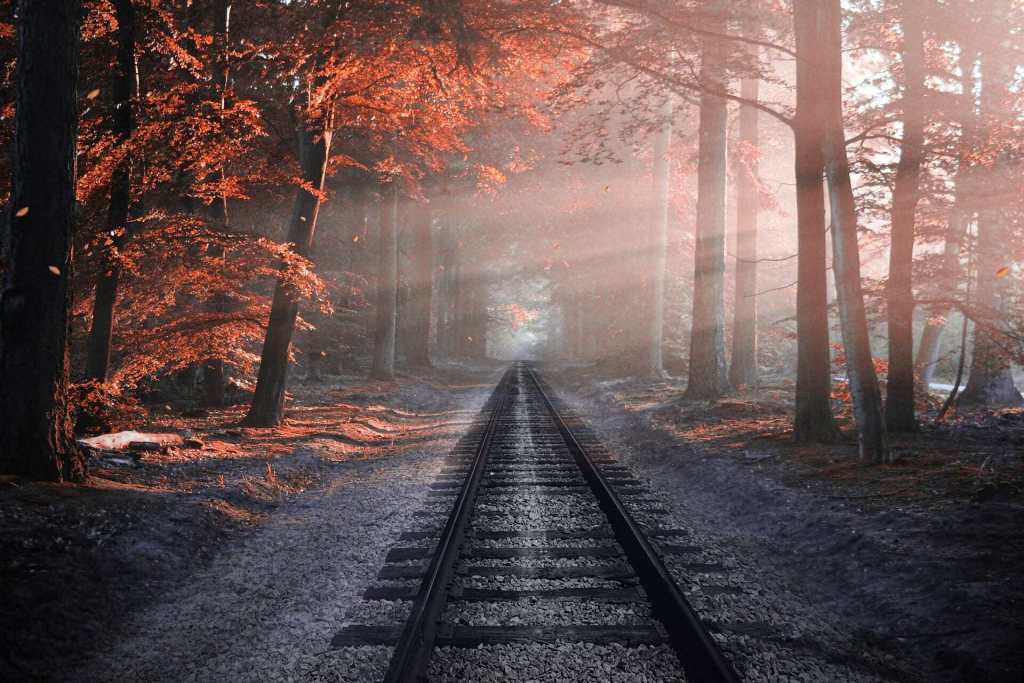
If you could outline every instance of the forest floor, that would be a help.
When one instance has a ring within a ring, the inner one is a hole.
[[[264,430],[238,428],[243,405],[191,418],[165,412],[134,428],[150,432],[191,432],[204,446],[144,454],[137,466],[116,457],[96,461],[84,485],[46,485],[0,480],[0,680],[161,681],[198,680],[305,680],[331,657],[327,646],[375,575],[399,533],[408,528],[448,450],[469,424],[495,385],[498,365],[469,368],[451,366],[383,385],[350,375],[319,383],[295,382],[286,426]],[[964,415],[895,442],[897,462],[885,467],[861,467],[852,440],[827,447],[797,447],[790,441],[791,390],[785,387],[711,403],[683,401],[681,383],[609,379],[588,368],[549,368],[544,374],[614,453],[672,507],[676,522],[728,558],[737,584],[751,587],[741,610],[774,627],[770,644],[749,637],[744,662],[753,679],[821,680],[826,669],[900,681],[1018,681],[1024,671],[1024,537],[1024,413]]]
[[[918,435],[894,438],[895,463],[877,468],[860,465],[852,438],[831,446],[797,446],[791,440],[792,388],[784,387],[710,403],[682,400],[684,383],[610,379],[588,368],[568,368],[547,377],[605,443],[656,490],[672,498],[686,522],[726,547],[760,578],[761,595],[768,602],[801,602],[810,618],[829,627],[804,629],[803,644],[835,659],[855,660],[857,651],[892,668],[884,677],[912,681],[1020,681],[1024,674],[1024,410],[959,415],[938,426],[927,422]]]
[[[285,426],[273,429],[237,428],[245,408],[240,405],[189,419],[166,412],[132,428],[146,432],[182,432],[201,440],[203,448],[176,448],[145,454],[136,465],[127,458],[105,458],[92,463],[88,481],[80,485],[46,485],[0,478],[0,680],[213,680],[272,679],[271,672],[301,670],[303,657],[324,648],[343,618],[344,609],[376,572],[390,543],[405,527],[444,456],[471,421],[494,386],[493,368],[460,369],[452,367],[381,384],[350,375],[321,383],[295,383]]]

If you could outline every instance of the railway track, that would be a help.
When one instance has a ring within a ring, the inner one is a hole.
[[[531,366],[518,362],[506,372],[474,426],[451,454],[437,482],[433,483],[428,506],[417,514],[427,525],[402,535],[402,545],[392,548],[378,577],[381,583],[367,590],[366,600],[405,601],[409,608],[403,625],[349,625],[335,636],[333,646],[394,645],[384,680],[390,682],[425,680],[473,680],[490,655],[504,658],[504,672],[514,681],[523,675],[506,662],[510,651],[531,670],[563,671],[561,676],[544,680],[570,680],[574,670],[585,681],[606,665],[620,672],[640,665],[657,680],[724,681],[739,680],[664,566],[661,555],[693,549],[676,543],[683,533],[658,525],[658,506],[645,506],[644,486],[602,451],[588,452],[589,430],[557,403]]]

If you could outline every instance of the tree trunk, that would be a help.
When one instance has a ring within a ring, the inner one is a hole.
[[[824,167],[822,143],[823,91],[822,75],[817,66],[818,37],[820,6],[816,0],[798,0],[794,4],[794,24],[797,52],[802,57],[796,61],[796,114],[794,122],[795,170],[798,235],[797,348],[798,361],[795,403],[794,436],[800,442],[832,442],[838,435],[831,408],[831,367],[828,311],[827,244],[823,185]]]
[[[842,105],[842,49],[840,0],[823,0],[822,29],[819,34],[824,54],[820,63],[826,77],[824,156],[833,231],[833,267],[850,391],[852,396],[861,460],[872,463],[885,463],[889,456],[879,385],[874,366],[862,291],[856,210],[846,150]]]
[[[377,283],[377,304],[373,362],[370,374],[371,379],[390,380],[394,377],[397,319],[398,275],[397,215],[398,207],[398,192],[397,183],[393,181],[388,188],[381,209],[379,249],[379,263]]]
[[[686,394],[688,399],[717,399],[728,390],[725,353],[725,317],[724,306],[727,106],[723,98],[703,91],[700,98],[699,131],[697,222],[696,229],[693,309],[688,380]],[[725,52],[720,41],[706,38],[702,49],[701,82],[711,88],[723,88]],[[708,30],[720,33],[725,31],[725,16],[717,15],[708,22]]]
[[[442,233],[442,268],[440,293],[438,337],[439,349],[445,357],[450,358],[455,355],[457,347],[457,335],[458,267],[455,250],[454,240],[450,233],[451,228],[446,228]]]
[[[87,342],[85,379],[106,382],[109,372],[114,316],[121,272],[118,252],[129,238],[129,216],[131,200],[130,180],[132,160],[126,155],[115,169],[111,178],[110,195],[106,227],[112,239],[112,250],[106,250],[101,257],[100,272],[96,284],[91,329]],[[127,145],[134,128],[132,105],[136,79],[135,45],[136,41],[135,10],[131,0],[115,0],[118,48],[112,82],[112,98],[114,106],[112,129],[119,145]]]
[[[213,82],[220,91],[219,107],[222,114],[227,109],[227,93],[229,85],[229,35],[232,6],[230,0],[218,0],[215,10],[214,29],[220,50],[213,69]],[[203,386],[203,405],[210,407],[220,407],[224,405],[227,385],[224,360],[218,358],[213,358],[204,363],[202,376]],[[209,205],[208,214],[211,222],[224,232],[229,230],[227,203],[227,197],[221,195]],[[214,294],[207,303],[208,309],[215,313],[222,313],[227,311],[229,307],[228,297],[223,294]],[[210,245],[208,252],[211,257],[220,258],[224,256],[224,248],[220,245]],[[224,170],[222,166],[217,173],[219,179],[224,180]]]
[[[413,276],[411,286],[411,306],[410,337],[408,341],[408,363],[413,366],[429,367],[431,364],[429,350],[432,305],[433,267],[432,211],[429,204],[424,204],[417,207],[413,228],[415,237],[412,257],[413,265]]]
[[[18,37],[14,155],[2,288],[0,292],[0,454],[0,472],[53,481],[81,480],[86,474],[85,460],[74,442],[71,409],[68,401],[70,288],[75,204],[77,113],[76,102],[80,8],[78,0],[21,0],[17,6]]]
[[[913,337],[914,298],[912,285],[916,209],[920,196],[919,186],[925,123],[925,102],[923,28],[919,9],[911,6],[910,0],[903,0],[901,17],[903,38],[902,58],[904,78],[903,111],[903,133],[900,156],[894,181],[891,217],[891,241],[888,282],[886,287],[887,301],[889,367],[885,408],[886,427],[891,432],[911,432],[916,430]]]
[[[959,60],[962,81],[959,113],[961,132],[955,181],[956,186],[953,206],[948,220],[940,274],[937,280],[939,295],[944,297],[957,289],[962,274],[961,257],[963,243],[973,212],[970,205],[972,168],[972,155],[978,142],[978,120],[974,101],[975,83],[974,72],[978,54],[977,49],[962,44]],[[919,344],[916,365],[922,387],[927,391],[931,383],[938,360],[941,338],[951,306],[947,304],[928,308],[928,314]]]
[[[663,350],[665,295],[665,279],[667,256],[671,171],[671,153],[673,105],[672,97],[667,97],[662,109],[661,127],[655,138],[653,154],[654,206],[651,236],[652,267],[651,272],[651,309],[650,313],[646,373],[649,377],[659,378],[664,376]],[[578,310],[578,303],[572,306]]]
[[[739,162],[734,175],[737,179],[736,278],[732,354],[728,380],[735,387],[756,387],[758,382],[757,339],[757,283],[759,183],[758,168],[759,141],[758,110],[753,106],[742,104],[739,113],[739,152],[736,156]],[[741,84],[741,96],[750,101],[757,101],[759,94],[759,80],[755,78],[743,78]]]
[[[966,387],[958,399],[957,405],[1005,406],[1022,404],[1022,396],[1015,386],[1009,357],[1003,347],[1007,344],[1001,330],[1006,317],[1007,283],[997,275],[1000,268],[1008,265],[1006,257],[1008,233],[1006,211],[1000,207],[1001,195],[1011,193],[1007,167],[1009,155],[1004,146],[988,172],[985,188],[976,188],[981,208],[978,213],[976,305],[979,313],[974,324],[972,361]],[[1006,108],[1006,95],[1014,78],[1014,67],[997,50],[1007,30],[1007,6],[996,4],[989,18],[992,38],[981,53],[981,114],[983,122],[1010,121],[1014,114]],[[986,141],[989,148],[996,147],[992,141]]]
[[[253,401],[244,423],[256,427],[267,427],[279,425],[283,418],[290,345],[298,312],[298,297],[280,277],[276,284]],[[317,134],[306,128],[304,122],[299,122],[297,129],[299,158],[304,180],[317,190],[316,195],[302,188],[297,188],[288,233],[288,242],[294,245],[295,252],[306,257],[311,248],[320,206],[320,194],[323,190],[332,137],[331,129],[327,126]]]

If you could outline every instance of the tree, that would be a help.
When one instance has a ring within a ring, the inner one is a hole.
[[[827,284],[827,239],[823,190],[824,160],[822,148],[825,92],[818,42],[823,21],[821,4],[815,0],[794,0],[794,30],[796,46],[796,109],[793,123],[798,237],[797,336],[797,374],[795,404],[794,435],[798,441],[828,442],[834,440],[838,434],[831,408],[831,376]]]
[[[654,207],[650,238],[652,259],[651,286],[651,311],[649,317],[649,331],[646,372],[652,377],[664,376],[663,349],[665,301],[665,284],[668,238],[671,173],[671,144],[673,131],[672,118],[674,109],[672,97],[667,95],[661,111],[662,121],[657,131],[653,151]],[[574,321],[573,327],[578,329],[578,321]],[[581,313],[577,304],[577,315]]]
[[[736,239],[736,279],[731,361],[729,371],[729,380],[733,387],[755,387],[758,382],[757,335],[757,285],[759,182],[758,172],[759,150],[758,109],[751,104],[741,103],[739,115],[738,151],[734,155],[738,162],[735,174],[737,186],[736,197],[737,210]],[[741,79],[740,96],[751,103],[759,100],[759,78],[747,76]],[[746,34],[754,39],[757,34],[751,25],[753,21],[747,17]],[[751,47],[749,51],[757,59],[757,48]]]
[[[975,188],[972,180],[974,163],[972,159],[980,140],[979,125],[975,101],[976,80],[974,75],[979,51],[975,46],[961,37],[959,41],[960,53],[958,58],[961,87],[955,104],[954,120],[960,132],[956,144],[956,167],[953,179],[953,204],[946,219],[941,265],[936,281],[936,294],[946,302],[930,306],[918,347],[916,365],[923,388],[928,391],[938,361],[941,337],[952,303],[947,294],[956,290],[964,274],[961,259],[965,238],[974,213],[973,207]]]
[[[846,149],[842,95],[842,17],[840,0],[823,0],[820,16],[821,67],[824,80],[824,133],[822,142],[832,224],[833,265],[848,379],[852,397],[861,459],[873,463],[887,462],[889,454],[880,392],[871,349],[862,289],[856,209]]]
[[[104,250],[95,293],[91,327],[87,346],[86,379],[106,383],[109,372],[115,309],[122,270],[118,252],[122,249],[129,235],[129,216],[131,205],[131,185],[132,159],[130,154],[124,154],[114,171],[110,181],[110,199],[106,225],[110,241],[108,248]],[[133,101],[137,75],[135,50],[136,40],[136,13],[132,0],[114,0],[117,23],[117,51],[111,86],[114,108],[112,127],[117,146],[127,146],[134,129]]]
[[[432,225],[433,219],[431,206],[427,201],[416,207],[414,221],[412,227],[414,234],[411,304],[412,318],[410,322],[407,361],[411,366],[430,367],[429,347],[431,323],[434,251],[432,233]]]
[[[393,181],[385,188],[381,209],[380,236],[378,247],[379,266],[377,272],[377,303],[373,358],[370,377],[379,380],[390,380],[394,378],[398,293],[398,246],[397,242],[398,202],[398,191],[397,182]]]
[[[700,95],[698,171],[698,187],[693,308],[689,370],[686,396],[691,399],[713,399],[721,397],[728,389],[725,354],[725,315],[724,304],[727,105],[725,99],[714,92],[723,88],[725,72],[725,49],[721,41],[714,38],[705,38],[702,45],[700,81],[704,89]],[[707,30],[723,34],[726,24],[724,10],[717,6],[707,20]]]
[[[910,0],[903,0],[901,5],[902,59],[904,86],[902,101],[903,114],[902,121],[903,134],[900,146],[900,157],[893,185],[891,219],[891,239],[888,280],[886,285],[888,330],[889,366],[885,410],[886,428],[892,432],[910,432],[916,430],[913,347],[913,323],[914,315],[913,268],[917,203],[920,198],[920,179],[924,139],[926,102],[923,21],[919,8],[912,7]]]
[[[1001,40],[1010,25],[1008,7],[994,2],[988,18],[989,40],[981,50],[981,115],[986,125],[988,139],[985,146],[991,151],[985,187],[979,200],[977,248],[977,276],[975,299],[978,310],[975,320],[972,361],[966,387],[958,399],[958,405],[1004,406],[1021,404],[1023,400],[1014,383],[1004,332],[1004,320],[1008,296],[1007,285],[1003,277],[1008,229],[1006,211],[1000,205],[1000,198],[1008,183],[1007,175],[1010,158],[1005,145],[999,138],[1003,122],[1012,115],[1006,108],[1006,96],[1014,77],[1014,65],[999,48],[1010,42]]]
[[[298,313],[299,298],[282,274],[276,284],[253,401],[245,420],[247,425],[265,427],[278,425],[283,418],[290,345]],[[308,185],[297,189],[288,230],[288,240],[298,255],[307,256],[311,248],[323,192],[333,132],[330,116],[309,122],[301,121],[296,132],[302,176]]]
[[[80,480],[87,468],[73,437],[71,411],[68,401],[70,283],[75,212],[78,52],[81,4],[76,0],[21,0],[18,5],[17,110],[11,199],[7,225],[5,264],[0,302],[0,418],[0,472],[56,481]]]

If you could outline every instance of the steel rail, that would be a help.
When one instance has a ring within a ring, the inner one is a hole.
[[[670,641],[689,680],[704,683],[738,683],[740,678],[708,633],[693,608],[684,597],[662,561],[639,525],[625,507],[602,473],[576,438],[555,406],[533,368],[526,366],[526,372],[552,416],[559,432],[565,441],[610,523],[618,541],[623,548],[650,600],[654,614],[666,627]]]
[[[486,426],[474,453],[473,465],[462,486],[421,585],[417,598],[397,644],[384,679],[385,683],[408,683],[418,680],[428,661],[437,637],[438,622],[446,602],[450,583],[461,549],[484,471],[493,439],[510,393],[511,381],[516,374],[517,365],[513,365],[506,372],[496,388],[491,412]]]

